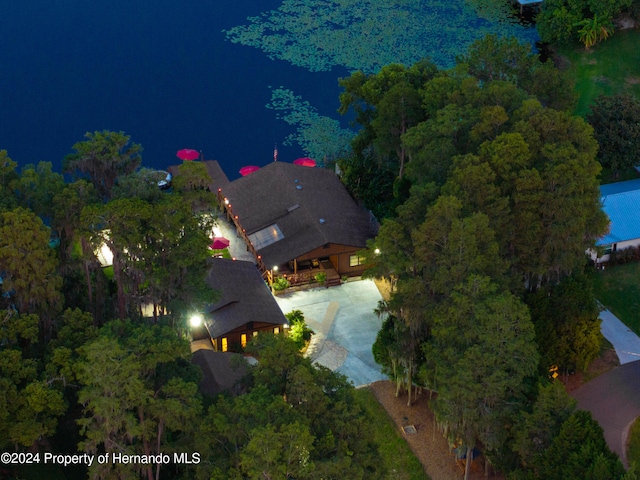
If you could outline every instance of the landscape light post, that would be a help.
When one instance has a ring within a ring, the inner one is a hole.
[[[270,272],[270,285],[272,294],[275,296],[275,292],[274,285],[275,276],[273,275],[276,275],[278,270],[278,266],[276,265],[277,266],[273,266]]]

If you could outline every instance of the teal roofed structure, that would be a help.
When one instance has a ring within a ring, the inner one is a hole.
[[[596,241],[596,246],[601,247],[600,256],[591,251],[592,259],[598,263],[609,261],[612,252],[632,247],[640,247],[640,179],[609,184],[600,186],[602,207],[609,220],[609,227],[608,232]]]
[[[599,246],[606,245],[640,239],[640,190],[634,190],[607,195],[602,197],[603,208],[610,221],[609,232],[595,243]]]

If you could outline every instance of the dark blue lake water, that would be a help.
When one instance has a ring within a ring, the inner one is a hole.
[[[143,146],[143,166],[163,169],[180,161],[175,157],[177,149],[188,148],[201,150],[207,159],[218,159],[230,178],[237,178],[239,167],[249,164],[263,165],[273,160],[274,143],[278,143],[279,159],[289,162],[303,154],[299,147],[284,147],[281,142],[294,128],[277,118],[275,111],[264,108],[271,96],[268,86],[285,86],[311,102],[321,114],[335,116],[340,90],[335,79],[348,73],[337,68],[331,72],[313,73],[285,62],[270,60],[260,50],[226,42],[221,31],[246,22],[247,17],[280,6],[279,0],[187,1],[163,0],[66,0],[58,2],[40,0],[0,1],[0,145],[20,166],[49,160],[59,172],[64,155],[72,152],[72,144],[83,139],[84,132],[99,130],[123,131]]]

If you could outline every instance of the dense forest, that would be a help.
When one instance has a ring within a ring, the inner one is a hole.
[[[206,398],[197,391],[203,374],[190,360],[188,318],[218,298],[205,282],[215,199],[208,187],[210,181],[203,162],[186,162],[178,168],[171,191],[161,191],[157,184],[167,174],[140,168],[142,148],[121,132],[102,131],[87,134],[64,160],[64,171],[74,178],[68,183],[46,163],[21,168],[1,151],[0,202],[0,449],[35,454],[41,470],[19,469],[18,461],[2,466],[1,477],[55,478],[60,470],[67,478],[344,478],[378,478],[385,469],[376,463],[376,448],[366,433],[371,420],[355,399],[353,387],[343,376],[313,365],[301,355],[293,337],[259,335],[247,350],[261,360],[243,381],[245,396]],[[51,462],[44,463],[44,454],[87,454],[80,463],[63,468]],[[96,461],[98,457],[116,459],[115,454],[165,460],[148,462]],[[112,266],[104,267],[97,258],[105,244],[113,255]],[[189,462],[175,462],[173,454],[184,455]]]
[[[578,412],[563,389],[551,379],[550,369],[558,368],[563,375],[586,367],[599,355],[601,338],[597,304],[585,268],[589,268],[585,252],[607,228],[607,220],[600,208],[598,148],[591,125],[570,113],[575,100],[570,80],[550,63],[540,63],[529,47],[512,40],[488,36],[473,45],[452,70],[441,71],[427,59],[412,66],[387,65],[376,74],[355,73],[343,80],[342,112],[352,111],[361,127],[353,145],[353,154],[339,163],[350,190],[383,219],[377,238],[370,243],[367,255],[373,265],[365,275],[388,281],[392,289],[391,298],[380,305],[379,313],[388,315],[373,349],[376,359],[411,402],[414,388],[427,388],[433,395],[431,407],[442,430],[452,446],[466,448],[470,459],[473,448],[480,448],[494,466],[516,478],[620,478],[625,470],[604,444],[598,425],[584,412]],[[585,434],[600,439],[584,449]]]

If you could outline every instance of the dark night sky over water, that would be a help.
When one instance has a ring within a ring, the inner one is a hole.
[[[281,142],[294,128],[277,118],[275,111],[264,108],[270,99],[269,86],[289,88],[313,104],[321,114],[336,117],[339,89],[336,78],[348,74],[338,68],[330,72],[312,73],[279,60],[271,60],[260,50],[227,42],[222,31],[246,22],[246,18],[280,6],[277,0],[192,1],[182,2],[163,0],[108,0],[48,2],[40,0],[0,3],[0,29],[2,36],[0,47],[0,145],[20,166],[41,161],[52,162],[55,170],[60,171],[62,160],[75,142],[82,140],[85,132],[99,130],[123,131],[143,146],[143,166],[161,169],[179,162],[174,153],[183,147],[202,150],[206,158],[219,160],[229,178],[236,178],[240,167],[248,164],[263,165],[273,160],[273,143],[277,141],[281,161],[291,161],[304,153],[297,147],[284,147]]]

